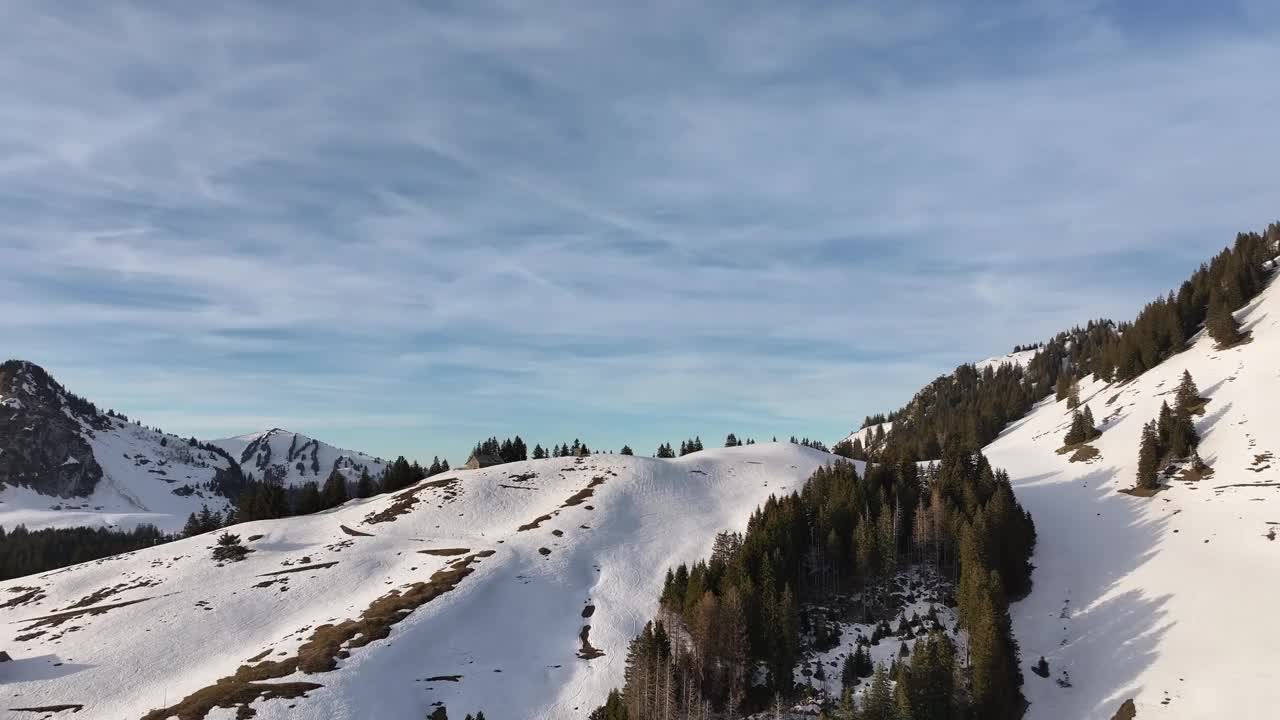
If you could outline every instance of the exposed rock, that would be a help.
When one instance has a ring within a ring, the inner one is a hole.
[[[0,366],[0,484],[27,486],[43,494],[67,498],[90,495],[103,473],[84,434],[108,428],[111,421],[91,403],[67,391],[38,366],[24,361],[9,361]]]

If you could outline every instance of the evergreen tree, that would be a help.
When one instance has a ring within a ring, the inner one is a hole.
[[[546,456],[546,451],[542,448],[540,444],[536,444],[534,449],[532,458],[536,460],[545,459],[547,455]]]
[[[1086,441],[1094,439],[1101,434],[1098,430],[1093,414],[1089,406],[1086,403],[1082,415],[1086,437]]]
[[[309,481],[300,486],[293,503],[293,515],[306,515],[317,512],[323,508],[323,500],[317,482]]]
[[[897,720],[892,686],[889,673],[884,664],[876,666],[871,682],[863,701],[861,716],[863,720]]]
[[[1085,442],[1086,438],[1085,420],[1083,414],[1077,409],[1073,409],[1070,428],[1064,439],[1064,445],[1070,446]]]
[[[1148,422],[1143,429],[1141,439],[1137,476],[1137,487],[1154,491],[1158,486],[1158,474],[1160,458],[1159,438],[1156,427],[1154,422]]]
[[[741,444],[734,433],[729,433],[726,439],[724,447],[735,447]]]
[[[355,494],[356,498],[367,498],[375,494],[375,490],[371,476],[366,468],[362,468],[361,473],[356,485]]]
[[[629,445],[624,445],[620,451],[620,454],[626,456],[632,456],[634,453],[632,449]]]
[[[1206,330],[1221,348],[1237,343],[1244,338],[1232,312],[1232,305],[1223,294],[1215,292],[1211,298],[1206,323]]]
[[[1075,409],[1080,405],[1079,386],[1078,380],[1074,378],[1070,381],[1067,396],[1067,405],[1069,409]]]
[[[1179,410],[1186,408],[1190,408],[1200,403],[1200,397],[1198,388],[1189,371],[1184,370],[1175,397],[1175,408]]]
[[[1175,420],[1173,412],[1167,402],[1163,402],[1158,415],[1156,427],[1157,429],[1158,449],[1157,453],[1161,458],[1168,452],[1171,445],[1174,432]]]
[[[346,481],[345,477],[335,467],[326,480],[321,492],[322,498],[322,504],[324,508],[334,508],[344,503],[349,499]]]

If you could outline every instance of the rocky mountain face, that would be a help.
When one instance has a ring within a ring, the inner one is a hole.
[[[338,448],[310,437],[279,428],[274,428],[264,432],[213,441],[213,445],[221,448],[239,461],[243,474],[262,480],[280,483],[288,487],[308,482],[322,482],[335,470],[354,483],[365,470],[374,478],[380,475],[386,464],[384,460],[360,452]]]
[[[109,427],[109,418],[101,414],[93,404],[67,391],[40,367],[26,361],[9,361],[0,366],[0,485],[25,486],[45,495],[67,498],[89,496],[104,473],[86,437]]]

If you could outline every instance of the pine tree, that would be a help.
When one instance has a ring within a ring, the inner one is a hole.
[[[1243,335],[1240,333],[1239,324],[1235,319],[1232,310],[1232,304],[1223,294],[1216,292],[1211,296],[1206,322],[1206,329],[1210,336],[1218,343],[1219,347],[1225,347],[1236,343],[1243,339]]]
[[[533,452],[532,459],[538,460],[546,458],[546,453],[543,449],[540,444],[536,444]]]
[[[345,477],[335,467],[327,479],[321,492],[323,508],[334,508],[344,503],[349,499]]]
[[[1073,446],[1085,442],[1086,438],[1085,422],[1083,414],[1077,409],[1073,409],[1070,428],[1064,439],[1064,446]]]
[[[1073,378],[1070,383],[1067,396],[1067,408],[1075,410],[1080,404],[1079,385],[1077,380]]]
[[[1163,457],[1170,449],[1174,432],[1175,420],[1173,412],[1167,402],[1163,402],[1159,412],[1156,426],[1158,443],[1158,455]]]
[[[294,502],[293,514],[298,515],[305,515],[317,512],[323,508],[323,500],[317,483],[312,480],[303,484],[300,489]]]
[[[632,449],[629,445],[624,445],[620,451],[620,455],[629,456],[635,455]]]
[[[1085,431],[1086,441],[1092,440],[1098,437],[1101,433],[1098,431],[1094,417],[1090,408],[1086,403],[1082,415]]]
[[[1158,486],[1158,472],[1160,459],[1159,438],[1154,422],[1149,422],[1144,426],[1141,439],[1137,476],[1137,487],[1154,491]]]
[[[1189,371],[1184,370],[1175,398],[1175,409],[1179,410],[1192,408],[1200,403],[1200,397],[1198,388]]]
[[[194,512],[189,515],[182,532],[183,537],[191,537],[199,534],[203,531],[195,513]]]
[[[893,691],[888,670],[881,664],[876,666],[870,685],[863,700],[862,715],[862,720],[896,720]]]
[[[356,485],[355,494],[356,498],[367,498],[372,496],[375,492],[373,481],[366,468],[362,468],[361,473]]]

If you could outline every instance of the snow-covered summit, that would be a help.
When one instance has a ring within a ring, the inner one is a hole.
[[[265,431],[212,441],[212,444],[225,450],[239,462],[243,472],[258,479],[274,478],[290,486],[312,481],[323,482],[335,468],[350,481],[355,482],[365,469],[375,478],[382,473],[386,463],[383,459],[355,451],[335,447],[304,435],[277,428]]]

